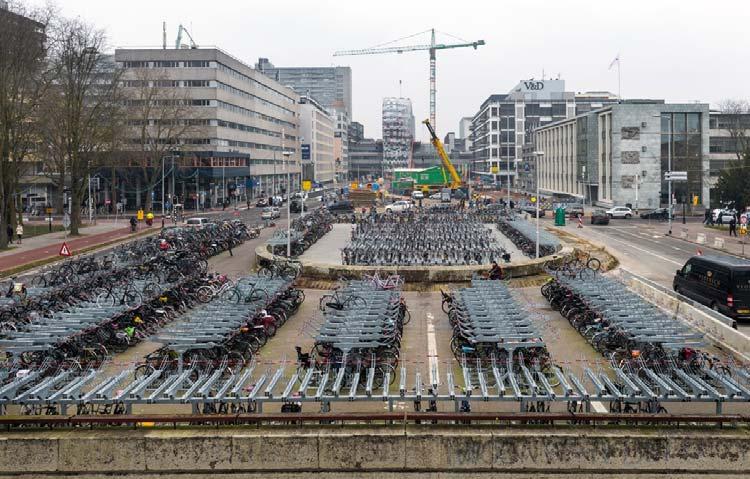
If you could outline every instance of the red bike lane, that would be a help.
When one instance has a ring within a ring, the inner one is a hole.
[[[68,246],[73,255],[77,254],[83,249],[120,239],[125,239],[132,234],[129,227],[125,227],[107,232],[78,238],[70,238],[42,247],[7,255],[0,256],[0,272],[11,269],[33,262],[49,258],[58,256],[63,242],[67,243]]]

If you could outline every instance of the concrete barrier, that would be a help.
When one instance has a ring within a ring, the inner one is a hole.
[[[680,232],[679,235],[680,238],[686,240],[688,236],[688,234],[687,230],[683,228]]]
[[[714,240],[714,246],[712,247],[719,249],[724,249],[725,245],[725,242],[723,238],[715,237]]]
[[[699,244],[705,244],[706,242],[706,235],[703,233],[698,233],[696,237],[696,243]]]
[[[699,304],[693,304],[691,300],[639,276],[621,268],[621,276],[626,285],[652,303],[675,314],[679,318],[704,334],[713,341],[727,348],[736,356],[744,361],[750,361],[750,336],[743,333],[732,327],[734,321]]]
[[[302,275],[307,278],[314,279],[333,279],[342,277],[359,278],[366,274],[373,274],[377,272],[384,274],[399,274],[408,282],[461,282],[471,280],[473,275],[486,273],[491,265],[453,266],[367,266],[347,265],[302,261]],[[555,255],[546,256],[538,259],[531,259],[518,263],[514,262],[502,265],[503,270],[513,278],[537,275],[544,272],[544,265],[550,261],[561,261],[573,253],[573,248],[565,247]],[[256,248],[255,252],[257,262],[266,261],[271,261],[276,257],[266,250],[265,244]]]
[[[237,472],[252,473],[267,477],[290,472],[355,474],[392,472],[413,473],[445,471],[468,474],[524,472],[566,474],[570,477],[579,477],[584,473],[705,473],[738,475],[750,473],[750,452],[747,447],[749,435],[746,429],[720,430],[694,430],[662,428],[634,429],[575,427],[499,429],[495,426],[457,426],[428,428],[416,426],[382,427],[331,426],[288,428],[281,426],[267,429],[245,428],[220,429],[60,431],[6,433],[0,436],[0,474],[55,478],[81,473],[102,475],[115,474],[143,477],[181,477],[185,474],[220,476]]]

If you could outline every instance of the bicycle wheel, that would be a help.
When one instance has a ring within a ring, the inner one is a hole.
[[[601,262],[598,258],[592,257],[586,262],[586,266],[590,269],[595,271],[599,271],[601,267]]]
[[[289,265],[285,265],[287,266],[283,266],[280,273],[281,277],[287,280],[291,280],[295,279],[299,276],[300,270],[296,267]]]
[[[239,303],[242,297],[240,291],[236,288],[232,288],[224,291],[221,295],[221,300],[232,303]]]
[[[141,364],[135,369],[134,373],[134,377],[136,381],[149,376],[155,371],[154,367],[149,364]]]
[[[591,280],[595,279],[596,275],[596,270],[588,268],[582,268],[579,274],[580,279],[585,280]]]
[[[402,323],[404,326],[408,324],[409,323],[411,319],[411,315],[408,309],[409,308],[404,308],[403,311],[403,318]]]
[[[274,274],[274,271],[270,268],[264,266],[258,269],[258,276],[264,278],[269,279],[273,278]]]
[[[210,302],[213,297],[213,289],[209,286],[204,285],[197,289],[195,295],[197,300],[202,303],[206,303]]]
[[[130,288],[123,293],[122,299],[122,303],[130,308],[136,307],[143,303],[143,298],[142,294],[138,291],[132,288]]]
[[[108,292],[103,292],[96,296],[96,303],[99,308],[103,308],[110,307],[114,306],[115,302],[115,296]]]
[[[343,302],[345,309],[363,308],[367,306],[367,301],[363,297],[356,295],[349,295]]]
[[[245,299],[247,303],[248,302],[262,301],[266,305],[269,301],[269,297],[268,292],[261,288],[253,288]]]

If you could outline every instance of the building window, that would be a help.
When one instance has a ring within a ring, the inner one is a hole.
[[[179,66],[179,62],[175,61],[155,61],[151,63],[154,68],[175,68]]]
[[[208,61],[188,61],[184,62],[184,67],[189,68],[206,68],[210,67],[210,62]]]
[[[188,80],[184,81],[184,86],[187,87],[207,87],[211,86],[209,80]]]

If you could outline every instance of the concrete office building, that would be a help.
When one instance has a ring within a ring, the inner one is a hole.
[[[393,171],[393,169],[411,167],[412,146],[415,134],[415,122],[410,99],[406,98],[387,97],[383,99],[382,108],[383,161],[386,174]]]
[[[485,182],[505,184],[509,181],[508,170],[510,170],[510,181],[512,186],[518,173],[517,162],[523,155],[522,149],[524,144],[530,141],[531,132],[536,128],[557,121],[616,102],[618,97],[608,92],[595,92],[579,94],[565,90],[565,80],[536,80],[532,79],[519,82],[508,94],[493,94],[484,101],[472,119],[471,127],[470,144],[477,161],[477,173]]]
[[[353,116],[352,99],[352,72],[350,67],[341,66],[331,67],[276,67],[266,58],[260,58],[256,64],[256,69],[281,84],[290,87],[301,96],[311,97],[324,107],[336,121],[335,130],[336,137],[341,139],[337,142],[337,172],[342,178],[346,178],[348,169],[348,126]]]
[[[174,193],[190,201],[200,197],[204,204],[216,203],[227,197],[279,193],[283,190],[299,189],[300,161],[298,95],[292,90],[261,74],[249,66],[217,48],[196,48],[192,49],[116,49],[115,60],[123,70],[123,92],[134,101],[138,101],[138,89],[143,87],[143,78],[158,78],[157,102],[161,95],[173,102],[176,94],[188,108],[185,116],[193,127],[186,137],[159,140],[172,142],[175,151],[177,184]],[[128,142],[140,142],[135,127]],[[150,129],[155,127],[155,119],[147,119]],[[286,162],[283,151],[292,152]],[[138,118],[129,120],[138,124],[144,119]],[[287,171],[291,178],[291,185],[287,185]]]
[[[301,97],[299,102],[300,120],[300,131],[302,158],[302,179],[311,181],[322,186],[333,186],[335,178],[334,137],[334,120],[323,107],[312,98]]]
[[[349,126],[348,133],[348,138],[349,142],[356,142],[362,140],[364,137],[364,126],[360,123],[355,121],[351,121]]]
[[[574,197],[591,204],[610,207],[630,204],[634,207],[653,208],[668,204],[668,186],[664,178],[671,161],[671,171],[687,171],[688,182],[672,182],[673,197],[678,204],[691,204],[695,195],[701,205],[710,205],[709,164],[709,109],[707,104],[669,104],[656,100],[627,100],[618,104],[614,104],[537,128],[534,133],[534,150],[545,153],[538,160],[540,192],[545,195]],[[526,149],[527,159],[532,152]]]

